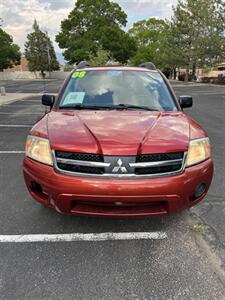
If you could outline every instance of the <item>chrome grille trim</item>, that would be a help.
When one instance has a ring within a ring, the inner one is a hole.
[[[130,166],[136,168],[140,168],[153,167],[168,166],[175,165],[182,162],[184,160],[182,159],[178,159],[176,160],[160,161],[155,162],[151,162],[135,163],[131,163],[129,164]]]
[[[52,150],[52,154],[54,166],[55,171],[62,174],[76,177],[81,177],[102,178],[125,179],[139,179],[158,178],[175,176],[183,173],[185,169],[185,165],[187,156],[187,152],[184,152],[183,159],[164,161],[153,162],[143,163],[134,163],[129,165],[134,165],[135,168],[156,167],[163,166],[175,165],[179,163],[181,163],[181,167],[179,170],[165,173],[151,174],[138,175],[134,173],[135,174],[106,174],[108,173],[100,174],[95,174],[85,173],[73,172],[61,169],[58,167],[57,162],[66,164],[65,161],[69,164],[73,164],[69,162],[67,162],[71,160],[57,158],[54,150]],[[111,164],[107,163],[104,163],[88,161],[76,161],[81,165],[79,166],[96,167],[107,167]],[[76,160],[72,160],[73,162]]]
[[[64,159],[56,157],[56,162],[57,162],[70,165],[89,166],[87,167],[109,167],[110,165],[110,163],[97,162],[91,161],[72,160],[70,159]]]

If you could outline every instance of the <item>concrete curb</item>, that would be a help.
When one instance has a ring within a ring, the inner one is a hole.
[[[181,87],[192,87],[197,86],[195,87],[204,86],[202,87],[206,86],[217,87],[225,88],[225,85],[216,84],[210,83],[192,82],[189,82],[185,83],[181,81],[175,80],[169,80],[172,86]]]

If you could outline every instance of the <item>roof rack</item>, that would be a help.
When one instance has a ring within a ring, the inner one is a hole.
[[[81,61],[76,67],[78,69],[86,68],[87,67],[91,67],[91,64],[89,62],[85,61]]]
[[[140,64],[139,67],[144,68],[146,68],[150,70],[157,70],[157,69],[154,63],[150,62],[147,62]]]

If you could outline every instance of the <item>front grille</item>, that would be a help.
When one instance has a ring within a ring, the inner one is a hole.
[[[157,174],[162,174],[169,173],[173,172],[178,171],[181,169],[181,164],[175,164],[177,165],[165,166],[155,167],[137,168],[135,170],[135,174],[140,175]]]
[[[184,153],[183,152],[180,152],[176,153],[168,153],[150,154],[146,154],[138,155],[136,158],[136,162],[147,162],[164,161],[173,160],[182,159],[184,155]]]
[[[91,174],[104,174],[104,168],[99,168],[87,166],[72,165],[60,163],[58,163],[58,168],[65,171],[78,173]]]
[[[104,161],[103,156],[104,155],[99,154],[81,153],[67,152],[59,151],[55,151],[55,153],[56,157],[66,159],[76,160],[85,161],[89,161],[102,162]]]
[[[151,154],[145,154],[134,156],[104,156],[100,154],[82,153],[59,151],[55,151],[54,154],[55,168],[60,172],[67,173],[71,175],[79,175],[84,174],[84,175],[123,178],[128,178],[170,176],[178,174],[182,172],[184,168],[186,156],[184,152]]]
[[[168,207],[166,201],[159,201],[137,202],[120,202],[120,206],[115,202],[103,201],[102,202],[100,198],[99,201],[71,201],[71,207],[70,211],[73,213],[86,213],[91,212],[91,213],[95,212],[99,214],[103,214],[107,215],[113,214],[128,215],[153,214],[151,215],[160,214],[168,214]]]

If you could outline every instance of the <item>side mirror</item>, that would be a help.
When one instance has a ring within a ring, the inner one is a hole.
[[[55,96],[51,95],[48,95],[46,94],[42,96],[42,103],[43,105],[52,107],[54,103],[55,99]]]
[[[182,109],[184,108],[188,108],[192,107],[193,103],[193,99],[192,96],[180,96],[179,98],[179,102]]]

